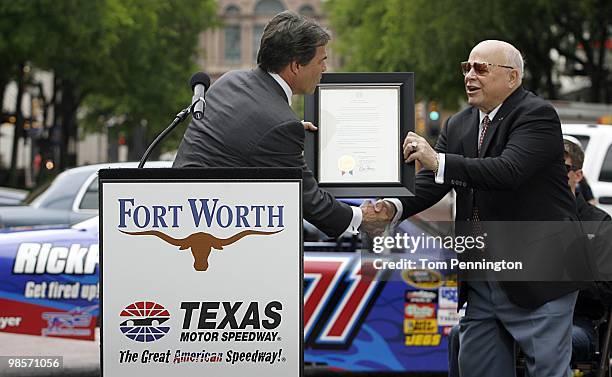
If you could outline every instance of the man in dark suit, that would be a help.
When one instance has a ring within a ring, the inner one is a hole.
[[[396,220],[407,218],[435,204],[451,189],[456,190],[456,221],[474,225],[486,221],[558,221],[576,219],[575,202],[567,184],[560,122],[554,108],[547,102],[522,88],[523,60],[518,50],[508,43],[500,41],[483,41],[473,48],[468,61],[461,64],[468,101],[471,106],[449,118],[438,139],[435,150],[420,136],[410,132],[404,142],[404,155],[407,162],[418,160],[425,168],[417,174],[414,197],[379,201],[374,207]],[[533,376],[569,376],[572,314],[577,294],[575,284],[553,284],[549,282],[463,281],[460,286],[459,308],[467,301],[466,316],[460,321],[461,345],[459,363],[462,376],[514,376],[514,341],[518,342],[526,357],[529,374]]]
[[[303,169],[303,208],[304,218],[330,236],[337,237],[345,231],[355,231],[361,225],[373,221],[376,216],[369,211],[365,217],[362,210],[338,201],[329,193],[319,188],[313,174],[306,165],[303,154],[305,132],[303,124],[297,117],[290,106],[292,94],[312,94],[326,69],[326,46],[331,36],[313,21],[289,11],[285,11],[275,16],[266,26],[263,33],[257,58],[258,68],[252,70],[232,71],[225,74],[212,85],[206,95],[207,107],[202,120],[192,119],[182,140],[173,167],[299,167]]]
[[[597,330],[595,323],[601,320],[607,308],[602,300],[600,291],[610,285],[591,284],[579,292],[573,316],[573,323],[571,335],[572,353],[572,362],[591,360],[598,348],[597,341]],[[604,211],[588,203],[580,192],[576,191],[577,186],[584,177],[582,170],[584,158],[584,153],[578,140],[569,136],[564,136],[564,160],[567,173],[568,186],[576,198],[576,203],[578,219],[582,222],[583,228],[594,248],[598,246],[601,237],[605,237],[610,226],[611,217]],[[449,370],[448,377],[459,377],[458,357],[460,348],[459,335],[459,325],[452,328],[448,336]]]

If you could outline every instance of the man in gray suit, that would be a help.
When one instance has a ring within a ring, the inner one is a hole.
[[[337,237],[345,231],[355,231],[363,224],[376,225],[375,212],[347,205],[338,201],[329,193],[319,188],[313,174],[304,161],[303,150],[305,133],[304,126],[290,107],[292,94],[312,94],[326,69],[326,46],[331,36],[315,22],[289,11],[285,11],[275,16],[266,26],[263,33],[257,58],[258,68],[252,70],[232,71],[225,74],[212,85],[206,95],[207,106],[203,119],[191,121],[182,140],[173,167],[301,167],[303,171],[303,209],[305,219],[330,236]]]

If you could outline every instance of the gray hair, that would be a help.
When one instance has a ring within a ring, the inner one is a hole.
[[[523,80],[524,64],[524,60],[519,50],[514,47],[514,46],[510,45],[508,46],[512,48],[505,48],[505,54],[507,61],[510,66],[514,67],[518,70],[519,76],[519,80]]]

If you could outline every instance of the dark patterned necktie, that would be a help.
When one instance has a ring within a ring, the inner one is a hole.
[[[483,124],[482,132],[481,133],[479,138],[478,149],[480,151],[486,132],[490,124],[490,119],[487,114],[485,116],[482,122]]]
[[[480,223],[479,210],[476,204],[475,200],[475,196],[473,196],[473,205],[471,221],[472,221],[472,230],[474,236],[481,236],[483,233],[482,228]],[[490,118],[486,114],[482,122],[483,124],[482,131],[481,131],[478,143],[478,150],[480,151],[486,132],[490,124]]]

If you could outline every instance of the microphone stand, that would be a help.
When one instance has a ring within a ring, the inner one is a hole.
[[[188,107],[180,111],[175,117],[171,124],[159,134],[149,146],[143,155],[139,163],[138,168],[142,168],[153,150],[159,143],[163,139],[179,124],[186,119],[189,114],[193,113],[193,109],[196,104],[202,101],[205,110],[206,103],[203,97],[200,97],[195,101]]]

